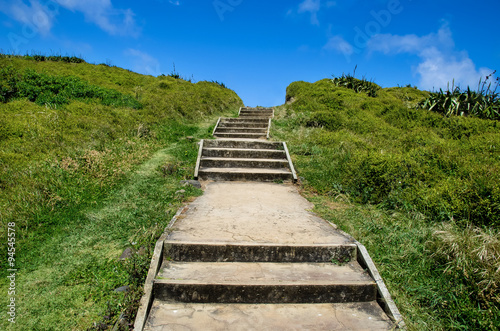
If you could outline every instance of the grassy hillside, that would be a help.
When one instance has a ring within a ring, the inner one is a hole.
[[[287,141],[293,160],[303,181],[305,194],[316,204],[318,213],[334,222],[367,246],[388,285],[410,328],[415,330],[472,329],[498,329],[500,325],[500,272],[500,236],[498,230],[500,223],[500,125],[498,121],[468,117],[445,116],[418,107],[431,94],[410,87],[382,89],[370,83],[366,92],[361,89],[356,94],[357,84],[345,87],[336,80],[325,79],[314,83],[294,82],[287,89],[287,104],[278,108],[273,130],[275,138]]]
[[[150,260],[153,244],[183,201],[201,193],[192,187],[181,187],[178,180],[191,178],[197,153],[197,140],[209,136],[218,115],[235,113],[243,102],[234,92],[216,83],[204,82],[193,83],[167,76],[157,77],[145,76],[115,67],[56,61],[36,61],[32,58],[0,56],[0,200],[1,238],[7,238],[8,224],[15,230],[15,251],[16,285],[16,324],[9,323],[4,317],[0,322],[0,329],[19,330],[105,329],[116,322],[121,312],[131,321]],[[7,293],[7,265],[9,254],[3,253],[2,260],[1,292]],[[127,246],[136,251],[129,259],[122,261],[117,259]],[[1,314],[5,317],[8,297],[4,295],[1,301]],[[129,292],[114,292],[117,287],[129,285]],[[8,250],[7,240],[3,240],[0,246],[4,253]]]

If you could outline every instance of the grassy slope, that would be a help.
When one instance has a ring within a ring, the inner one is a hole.
[[[0,329],[32,329],[86,329],[94,325],[112,325],[122,311],[129,315],[133,314],[135,301],[140,295],[153,244],[183,201],[201,193],[197,189],[183,187],[186,192],[180,193],[179,179],[191,178],[197,153],[197,140],[209,136],[216,117],[223,113],[235,113],[242,102],[234,92],[209,82],[192,83],[167,77],[142,76],[119,68],[85,64],[69,64],[50,62],[36,62],[20,58],[4,57],[0,59],[0,68],[11,66],[20,71],[31,68],[49,75],[72,75],[94,84],[132,96],[144,106],[140,109],[106,106],[97,100],[77,101],[58,107],[40,106],[25,99],[14,100],[0,105],[1,126],[0,155],[0,217],[3,224],[16,222],[16,266],[19,270],[16,280],[17,320],[15,326],[2,319]],[[125,263],[116,259],[126,247],[144,248]],[[129,285],[131,290],[126,294],[112,291],[121,285]],[[0,292],[6,293],[6,279],[2,273]],[[6,296],[2,297],[0,312],[5,316]],[[7,226],[2,226],[1,235],[5,238]],[[2,254],[2,266],[7,255]],[[7,249],[2,242],[2,252]]]
[[[495,329],[500,327],[499,267],[500,237],[498,230],[500,211],[500,127],[499,122],[472,118],[445,118],[438,114],[415,108],[428,93],[411,88],[393,88],[380,90],[376,98],[341,87],[335,87],[329,79],[312,83],[294,82],[287,88],[287,99],[293,102],[278,108],[273,130],[275,138],[287,141],[293,160],[303,180],[305,195],[317,204],[316,211],[325,218],[334,222],[367,246],[404,315],[411,329]]]

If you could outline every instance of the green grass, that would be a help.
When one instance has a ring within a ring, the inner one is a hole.
[[[367,246],[396,300],[411,329],[495,329],[500,327],[500,297],[498,290],[500,282],[500,236],[498,229],[500,221],[500,125],[498,121],[468,117],[447,117],[418,107],[430,94],[410,87],[379,89],[375,97],[334,84],[329,78],[314,83],[294,82],[287,89],[287,104],[277,109],[272,131],[275,138],[286,141],[305,190],[317,204],[317,211],[325,218],[331,220]]]
[[[112,326],[122,312],[132,324],[155,242],[181,204],[202,192],[191,187],[181,187],[186,191],[180,195],[180,180],[192,177],[198,149],[197,140],[209,137],[217,116],[235,114],[242,103],[234,92],[211,82],[191,83],[182,79],[145,76],[115,67],[58,61],[36,61],[31,58],[1,56],[0,70],[8,70],[20,79],[13,83],[12,79],[3,80],[6,90],[14,86],[18,89],[0,104],[0,218],[3,224],[16,222],[16,291],[17,313],[15,326],[3,318],[0,322],[0,329],[19,330],[105,329]],[[66,102],[43,102],[38,99],[50,86],[53,98],[64,96]],[[142,252],[125,261],[119,261],[118,257],[127,246]],[[7,293],[6,268],[2,268],[0,291]],[[113,292],[115,288],[125,285],[131,287],[128,293]],[[4,317],[8,297],[3,295],[0,310]],[[107,102],[115,97],[133,104]],[[7,254],[2,254],[2,266],[6,266]],[[0,231],[2,238],[6,238],[7,226]],[[2,251],[8,251],[5,240],[1,246]],[[33,98],[26,94],[30,90]]]

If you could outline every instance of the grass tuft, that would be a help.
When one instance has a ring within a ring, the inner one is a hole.
[[[421,102],[419,106],[423,108],[443,114],[448,117],[453,116],[472,116],[485,119],[500,120],[500,94],[497,92],[500,85],[500,77],[494,78],[496,71],[482,79],[479,80],[477,91],[472,90],[469,86],[463,92],[459,87],[455,87],[453,82],[451,89],[450,87],[444,92],[441,88],[439,92],[432,93],[429,97]]]

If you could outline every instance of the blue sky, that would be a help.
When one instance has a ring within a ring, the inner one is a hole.
[[[174,68],[185,78],[220,81],[237,92],[247,106],[276,106],[284,103],[286,88],[293,81],[302,80],[312,82],[344,73],[351,73],[357,64],[356,77],[365,76],[384,87],[412,84],[424,89],[446,88],[447,83],[453,80],[462,87],[469,85],[476,87],[480,77],[500,68],[500,45],[498,16],[500,12],[500,0],[473,1],[381,0],[366,1],[350,0],[337,1],[321,0],[278,1],[242,0],[150,0],[136,1],[122,0],[0,0],[0,49],[4,52],[22,54],[29,52],[81,56],[89,63],[106,63],[150,75],[169,74]]]

